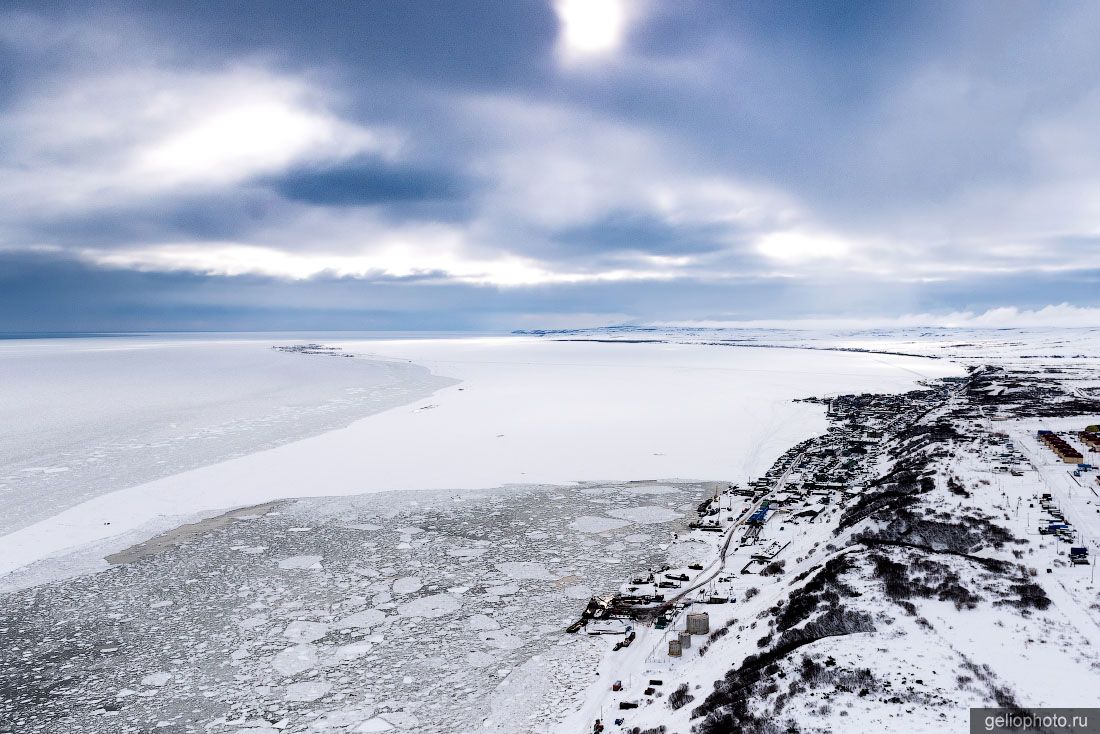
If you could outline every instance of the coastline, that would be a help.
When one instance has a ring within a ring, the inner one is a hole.
[[[150,337],[120,337],[0,342],[0,423],[7,427],[0,437],[0,535],[19,530],[98,496],[325,433],[384,410],[423,398],[454,381],[431,373],[425,368],[398,360],[336,359],[289,353],[267,339],[224,336]]]
[[[428,398],[387,410],[324,434],[100,496],[0,539],[0,573],[8,573],[47,557],[129,533],[128,543],[234,508],[290,497],[338,495],[401,489],[459,489],[617,479],[723,476],[739,482],[763,469],[769,458],[826,427],[821,408],[791,401],[816,391],[864,386],[891,391],[907,389],[914,384],[913,359],[813,351],[810,364],[794,371],[770,358],[774,351],[679,345],[634,345],[627,351],[616,348],[509,338],[399,342],[339,343],[346,351],[371,358],[408,360],[454,381]],[[937,360],[920,360],[918,366],[948,373],[957,368]]]
[[[815,730],[841,730],[852,715],[890,732],[956,730],[967,725],[968,706],[987,706],[1010,698],[1024,706],[1052,706],[1065,699],[1088,700],[1095,690],[1096,655],[1085,652],[1068,660],[1042,637],[1045,630],[1058,629],[1062,643],[1086,651],[1100,623],[1087,557],[1100,551],[1100,504],[1095,467],[1057,454],[1058,442],[1043,443],[1044,433],[1082,440],[1082,428],[1095,419],[1098,402],[1086,396],[1080,382],[1097,383],[1092,367],[1038,369],[997,365],[975,367],[966,378],[942,379],[905,395],[862,394],[816,399],[829,408],[830,431],[790,449],[748,487],[733,487],[699,508],[699,527],[676,542],[694,542],[691,553],[656,575],[687,587],[661,604],[648,595],[661,592],[653,578],[626,580],[606,606],[615,617],[633,620],[636,635],[628,650],[605,645],[598,678],[583,703],[551,731],[563,734],[605,726],[611,731],[696,731],[704,734],[768,730],[777,722],[813,722]],[[1045,523],[1072,522],[1076,529],[1055,538]],[[1023,671],[1058,668],[1056,684]],[[1028,660],[1028,666],[1009,665],[1004,650]],[[979,686],[967,686],[974,670],[984,671]],[[692,634],[692,614],[706,619]],[[879,652],[872,660],[864,654],[869,645]],[[732,563],[724,552],[732,539]]]

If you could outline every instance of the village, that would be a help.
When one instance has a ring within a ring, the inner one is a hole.
[[[745,636],[768,605],[781,605],[791,589],[777,589],[782,578],[794,587],[836,553],[842,537],[882,507],[880,488],[904,475],[920,495],[944,489],[946,497],[972,496],[957,472],[975,480],[1014,523],[1013,532],[1034,536],[1047,574],[1084,573],[1094,578],[1094,560],[1100,536],[1100,476],[1084,454],[1100,452],[1100,426],[1076,412],[1095,405],[1076,396],[1058,395],[1049,381],[1020,374],[1009,379],[998,369],[976,368],[966,377],[929,382],[924,389],[898,395],[841,395],[807,400],[826,405],[830,430],[787,450],[764,475],[742,486],[719,483],[701,504],[686,536],[677,538],[669,557],[683,559],[682,565],[666,565],[623,583],[616,594],[593,597],[569,631],[610,637],[614,642],[601,673],[602,688],[563,731],[647,733],[681,730],[666,725],[668,709],[679,710],[694,699],[690,680],[711,675],[725,638]],[[1039,417],[1049,417],[1060,429],[1049,429]],[[691,714],[696,724],[703,711]]]

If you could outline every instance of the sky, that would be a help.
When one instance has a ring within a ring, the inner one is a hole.
[[[0,332],[61,331],[329,329],[505,330],[628,323],[867,322],[1100,325],[1100,43],[1100,4],[1062,2],[703,2],[696,0],[479,0],[475,2],[230,2],[83,3],[7,0],[0,16]]]

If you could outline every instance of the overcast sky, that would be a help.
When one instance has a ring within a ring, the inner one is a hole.
[[[779,3],[612,0],[301,2],[22,3],[7,1],[0,18],[0,330],[255,329],[504,329],[650,321],[733,321],[812,318],[889,319],[908,314],[1015,313],[1068,302],[1043,314],[1090,324],[1100,301],[1100,4],[1060,2]]]

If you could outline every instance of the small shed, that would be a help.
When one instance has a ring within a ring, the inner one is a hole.
[[[709,614],[706,612],[698,612],[687,614],[686,631],[690,634],[709,634]]]

